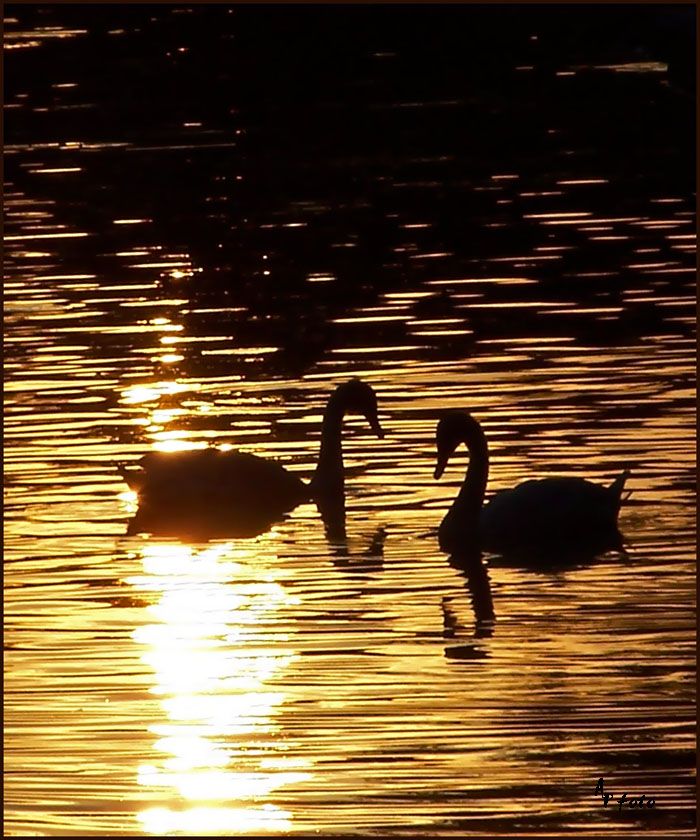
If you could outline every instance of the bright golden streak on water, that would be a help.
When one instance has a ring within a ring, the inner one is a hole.
[[[219,833],[230,834],[235,826],[237,834],[255,833],[259,831],[274,832],[285,832],[291,830],[291,814],[267,802],[259,808],[242,809],[228,808],[208,808],[202,807],[190,809],[186,811],[173,811],[162,808],[150,809],[138,815],[146,832],[156,835],[179,833],[195,836],[208,833]]]
[[[154,435],[154,439],[161,441],[176,440],[187,438],[189,436],[190,432],[186,430],[170,430],[161,432],[156,435]]]
[[[134,264],[129,267],[134,268],[158,268],[181,267],[189,267],[189,262],[177,261],[166,262],[164,259],[162,262],[144,263]]]
[[[5,241],[34,240],[39,239],[62,238],[81,238],[89,236],[90,234],[86,232],[72,232],[70,233],[42,233],[32,234],[12,235],[3,237]]]
[[[307,282],[313,283],[330,282],[334,281],[336,279],[335,275],[327,273],[320,273],[316,274],[311,274],[307,275]]]
[[[265,777],[258,774],[246,773],[235,773],[213,770],[195,773],[163,773],[153,772],[151,768],[143,768],[152,772],[139,772],[138,781],[145,786],[159,786],[166,785],[175,786],[184,799],[201,801],[232,800],[246,800],[268,795],[275,789],[285,784],[307,780],[310,774],[302,773],[279,773]]]
[[[174,452],[197,449],[203,449],[207,448],[207,444],[203,442],[199,442],[177,439],[167,439],[165,440],[157,440],[153,446],[154,450],[162,452]],[[160,435],[165,433],[157,433]]]
[[[173,381],[164,381],[151,384],[143,384],[129,387],[122,391],[122,398],[121,402],[125,404],[136,404],[159,399],[162,395],[170,395],[190,390],[197,390],[199,386],[194,383],[189,384]]]
[[[262,355],[274,352],[276,352],[279,348],[275,346],[269,346],[265,347],[251,347],[231,348],[212,350],[203,350],[201,355],[244,355],[242,356],[248,355],[252,356],[257,355]]]
[[[283,606],[299,603],[271,578],[271,571],[248,564],[260,556],[253,547],[238,548],[230,541],[198,551],[188,545],[161,543],[143,545],[142,553],[143,574],[126,581],[139,590],[159,593],[159,600],[146,609],[156,622],[136,629],[131,637],[145,647],[141,659],[154,670],[154,692],[170,722],[150,727],[157,737],[152,748],[164,758],[140,766],[136,778],[141,787],[171,788],[184,802],[209,803],[207,807],[146,809],[138,815],[144,830],[152,834],[229,832],[248,833],[263,830],[288,831],[291,827],[291,815],[266,799],[280,786],[309,781],[311,760],[286,760],[275,741],[260,740],[277,733],[276,711],[285,701],[285,692],[267,690],[266,683],[291,665],[297,654],[278,645],[289,637],[275,633],[274,642],[266,642],[261,636]],[[254,735],[257,749],[240,753],[235,746],[237,738]],[[251,636],[262,641],[251,644]]]
[[[173,757],[164,761],[164,766],[171,770],[180,771],[191,770],[198,767],[208,766],[210,767],[225,766],[229,763],[230,757],[226,750],[216,747],[206,740],[192,735],[166,736],[156,742],[155,747],[158,751],[171,754]]]
[[[43,169],[29,170],[34,174],[52,174],[61,173],[76,172],[83,171],[81,167],[68,167],[62,168],[44,168]]]
[[[154,410],[151,415],[151,422],[155,424],[164,424],[172,421],[175,417],[185,415],[187,414],[186,410],[179,408],[173,408],[171,409],[162,409]]]

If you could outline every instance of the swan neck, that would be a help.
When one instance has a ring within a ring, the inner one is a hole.
[[[477,517],[483,504],[488,479],[489,463],[488,445],[483,434],[479,439],[466,442],[469,452],[469,462],[464,481],[455,502],[454,507],[459,507],[460,513]]]
[[[321,443],[318,464],[312,482],[314,489],[324,495],[336,493],[342,494],[344,489],[342,448],[341,435],[344,409],[333,395],[329,401],[324,412],[321,436]]]

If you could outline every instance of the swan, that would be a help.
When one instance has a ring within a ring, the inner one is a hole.
[[[306,483],[278,463],[247,453],[210,448],[172,453],[150,452],[139,461],[137,470],[120,469],[129,487],[139,496],[139,508],[126,534],[133,534],[148,530],[163,535],[167,533],[195,535],[228,531],[231,535],[252,536],[261,533],[284,514],[303,502],[314,499],[319,505],[338,504],[344,497],[344,475],[341,438],[343,418],[348,412],[364,415],[374,433],[381,439],[384,435],[377,416],[377,400],[373,388],[355,377],[338,386],[330,396],[324,411],[318,463],[310,483]]]
[[[579,478],[561,477],[525,481],[513,489],[498,492],[483,506],[488,476],[489,460],[487,440],[479,423],[466,412],[455,412],[444,416],[438,423],[436,434],[437,452],[436,479],[440,478],[450,458],[460,443],[465,443],[469,451],[469,465],[461,490],[437,530],[440,548],[447,553],[457,553],[469,543],[477,541],[483,549],[496,553],[520,552],[547,546],[585,545],[598,551],[619,546],[621,538],[617,528],[617,519],[625,483],[629,475],[627,469],[607,487]]]

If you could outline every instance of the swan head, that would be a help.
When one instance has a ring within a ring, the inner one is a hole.
[[[434,479],[440,479],[451,456],[461,443],[465,443],[471,452],[485,449],[486,443],[483,431],[479,423],[466,412],[461,411],[445,414],[439,421],[436,432],[437,456],[437,463],[434,474]]]
[[[349,412],[363,415],[367,420],[373,432],[380,438],[384,438],[384,432],[379,422],[378,417],[377,397],[372,387],[358,378],[354,378],[338,386],[333,396],[334,401],[338,401],[342,407],[343,413]]]

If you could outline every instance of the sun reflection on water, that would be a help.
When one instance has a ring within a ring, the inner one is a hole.
[[[176,832],[199,836],[203,834],[226,833],[248,834],[261,831],[278,832],[291,830],[291,814],[273,805],[266,804],[257,809],[213,808],[198,807],[185,811],[172,811],[162,808],[157,808],[142,812],[140,820],[146,833],[157,835],[171,834]]]
[[[298,655],[289,644],[291,638],[277,627],[280,608],[298,603],[274,578],[263,540],[253,547],[241,548],[230,542],[197,549],[183,544],[147,543],[140,549],[144,574],[130,577],[127,582],[139,590],[157,593],[157,600],[145,610],[154,621],[133,630],[132,639],[144,647],[141,657],[155,675],[151,692],[159,697],[164,721],[151,726],[157,760],[139,767],[137,781],[143,788],[171,790],[168,807],[147,808],[138,815],[144,830],[150,834],[281,831],[290,830],[293,816],[273,802],[260,802],[282,786],[312,779],[312,761],[291,761],[278,737],[277,717],[287,695],[280,690],[281,677]]]
[[[187,384],[175,381],[165,381],[146,385],[144,384],[130,387],[123,390],[122,395],[122,402],[125,404],[137,404],[157,400],[163,395],[170,395],[190,390],[195,390],[197,386],[191,382]]]

